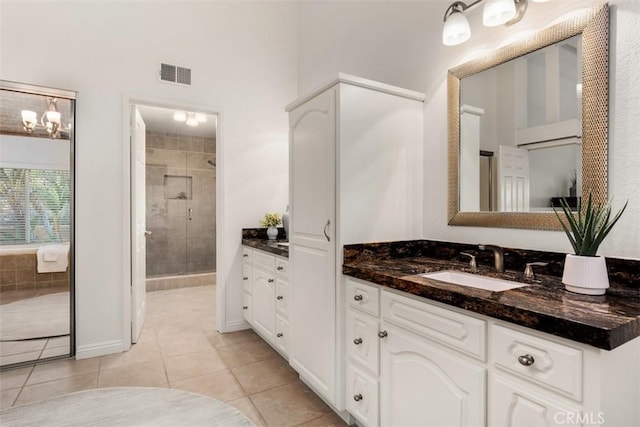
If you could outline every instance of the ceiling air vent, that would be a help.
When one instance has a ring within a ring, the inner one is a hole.
[[[188,85],[191,85],[191,69],[163,63],[161,63],[160,74],[160,80],[163,81]]]

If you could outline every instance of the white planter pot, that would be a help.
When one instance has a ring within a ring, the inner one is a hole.
[[[566,255],[562,280],[566,289],[572,292],[589,295],[603,295],[609,287],[609,283],[605,258],[600,256],[594,257],[580,256],[570,254]]]
[[[268,227],[266,232],[269,240],[276,240],[278,233],[278,231],[276,227]]]

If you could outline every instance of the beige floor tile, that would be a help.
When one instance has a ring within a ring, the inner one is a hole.
[[[279,355],[267,344],[261,340],[254,340],[218,348],[219,353],[227,365],[231,368],[261,361]]]
[[[70,354],[70,349],[66,347],[57,347],[59,348],[54,348],[46,349],[41,353],[40,359],[44,359],[53,357],[62,356],[69,356]]]
[[[161,350],[164,357],[168,357],[201,351],[210,350],[214,348],[213,346],[202,332],[185,332],[179,335],[165,336],[161,335],[162,331],[158,332],[158,339]]]
[[[32,385],[24,387],[17,400],[15,405],[20,405],[61,395],[77,391],[95,388],[97,384],[98,372],[91,373],[69,378]]]
[[[8,408],[12,406],[14,402],[20,391],[20,388],[11,389],[5,390],[0,391],[0,410]]]
[[[243,342],[260,340],[261,338],[252,330],[247,330],[222,334],[214,330],[210,330],[205,332],[205,334],[209,340],[213,345],[217,347],[221,347],[243,343]]]
[[[22,387],[26,382],[29,375],[33,369],[33,366],[28,367],[16,369],[5,371],[0,372],[0,390],[4,390]]]
[[[134,364],[100,370],[98,385],[100,387],[130,386],[147,387],[153,387],[162,385],[168,383],[163,362],[162,360],[152,360]]]
[[[70,346],[70,337],[68,336],[64,336],[66,337],[62,337],[52,338],[48,340],[46,345],[45,348],[46,349],[65,347],[69,348]]]
[[[165,358],[165,364],[169,381],[171,383],[189,378],[227,369],[226,365],[216,350],[209,350]]]
[[[227,402],[230,405],[238,409],[254,423],[256,427],[266,427],[266,423],[260,414],[251,401],[248,397],[244,397],[239,399]]]
[[[40,364],[35,367],[26,384],[29,385],[78,376],[99,371],[99,358],[93,358],[81,360],[66,360]]]
[[[299,424],[298,427],[346,427],[349,425],[341,419],[336,413],[332,411],[320,417],[310,421]]]
[[[0,366],[4,366],[22,362],[38,360],[42,352],[40,351],[35,351],[33,352],[29,352],[16,354],[5,356],[0,356]]]
[[[8,371],[4,371],[0,372],[0,390],[7,390],[13,388],[20,388],[27,382],[27,378],[29,378],[29,375],[33,369],[33,366],[30,366],[26,368],[13,369]]]
[[[251,400],[265,420],[268,426],[276,426],[280,427],[293,426],[309,421],[313,420],[331,411],[310,389],[300,382],[290,384],[249,396]]]
[[[232,371],[245,391],[250,395],[296,381],[298,377],[297,373],[293,370],[283,358],[278,356],[266,360],[233,368]]]
[[[108,355],[101,358],[101,369],[120,367],[145,362],[156,360],[160,360],[162,356],[159,345],[155,342],[151,341],[152,342],[140,342],[134,345],[126,352]]]
[[[25,353],[38,352],[43,350],[47,341],[48,340],[31,340],[27,341],[10,341],[0,342],[0,356],[7,356]]]
[[[246,396],[244,391],[230,370],[224,370],[205,375],[184,380],[172,383],[172,388],[195,392],[209,396],[225,402],[237,399]]]

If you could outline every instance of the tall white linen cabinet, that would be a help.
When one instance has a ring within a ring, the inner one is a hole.
[[[340,74],[337,79],[288,105],[290,133],[290,246],[289,250],[291,293],[290,319],[291,323],[290,364],[307,384],[328,403],[341,412],[345,407],[345,374],[344,321],[346,286],[341,271],[343,245],[366,242],[417,239],[422,238],[423,188],[423,94],[351,76]]]

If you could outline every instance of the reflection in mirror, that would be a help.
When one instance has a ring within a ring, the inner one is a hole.
[[[581,34],[462,79],[460,83],[461,122],[460,133],[460,210],[465,211],[487,211],[522,212],[551,211],[552,207],[563,196],[574,205],[581,190],[581,49]]]
[[[552,209],[563,196],[575,207],[579,199],[591,194],[596,203],[607,201],[609,10],[606,4],[592,9],[581,10],[525,39],[448,70],[449,225],[458,225],[559,230],[560,225]]]

